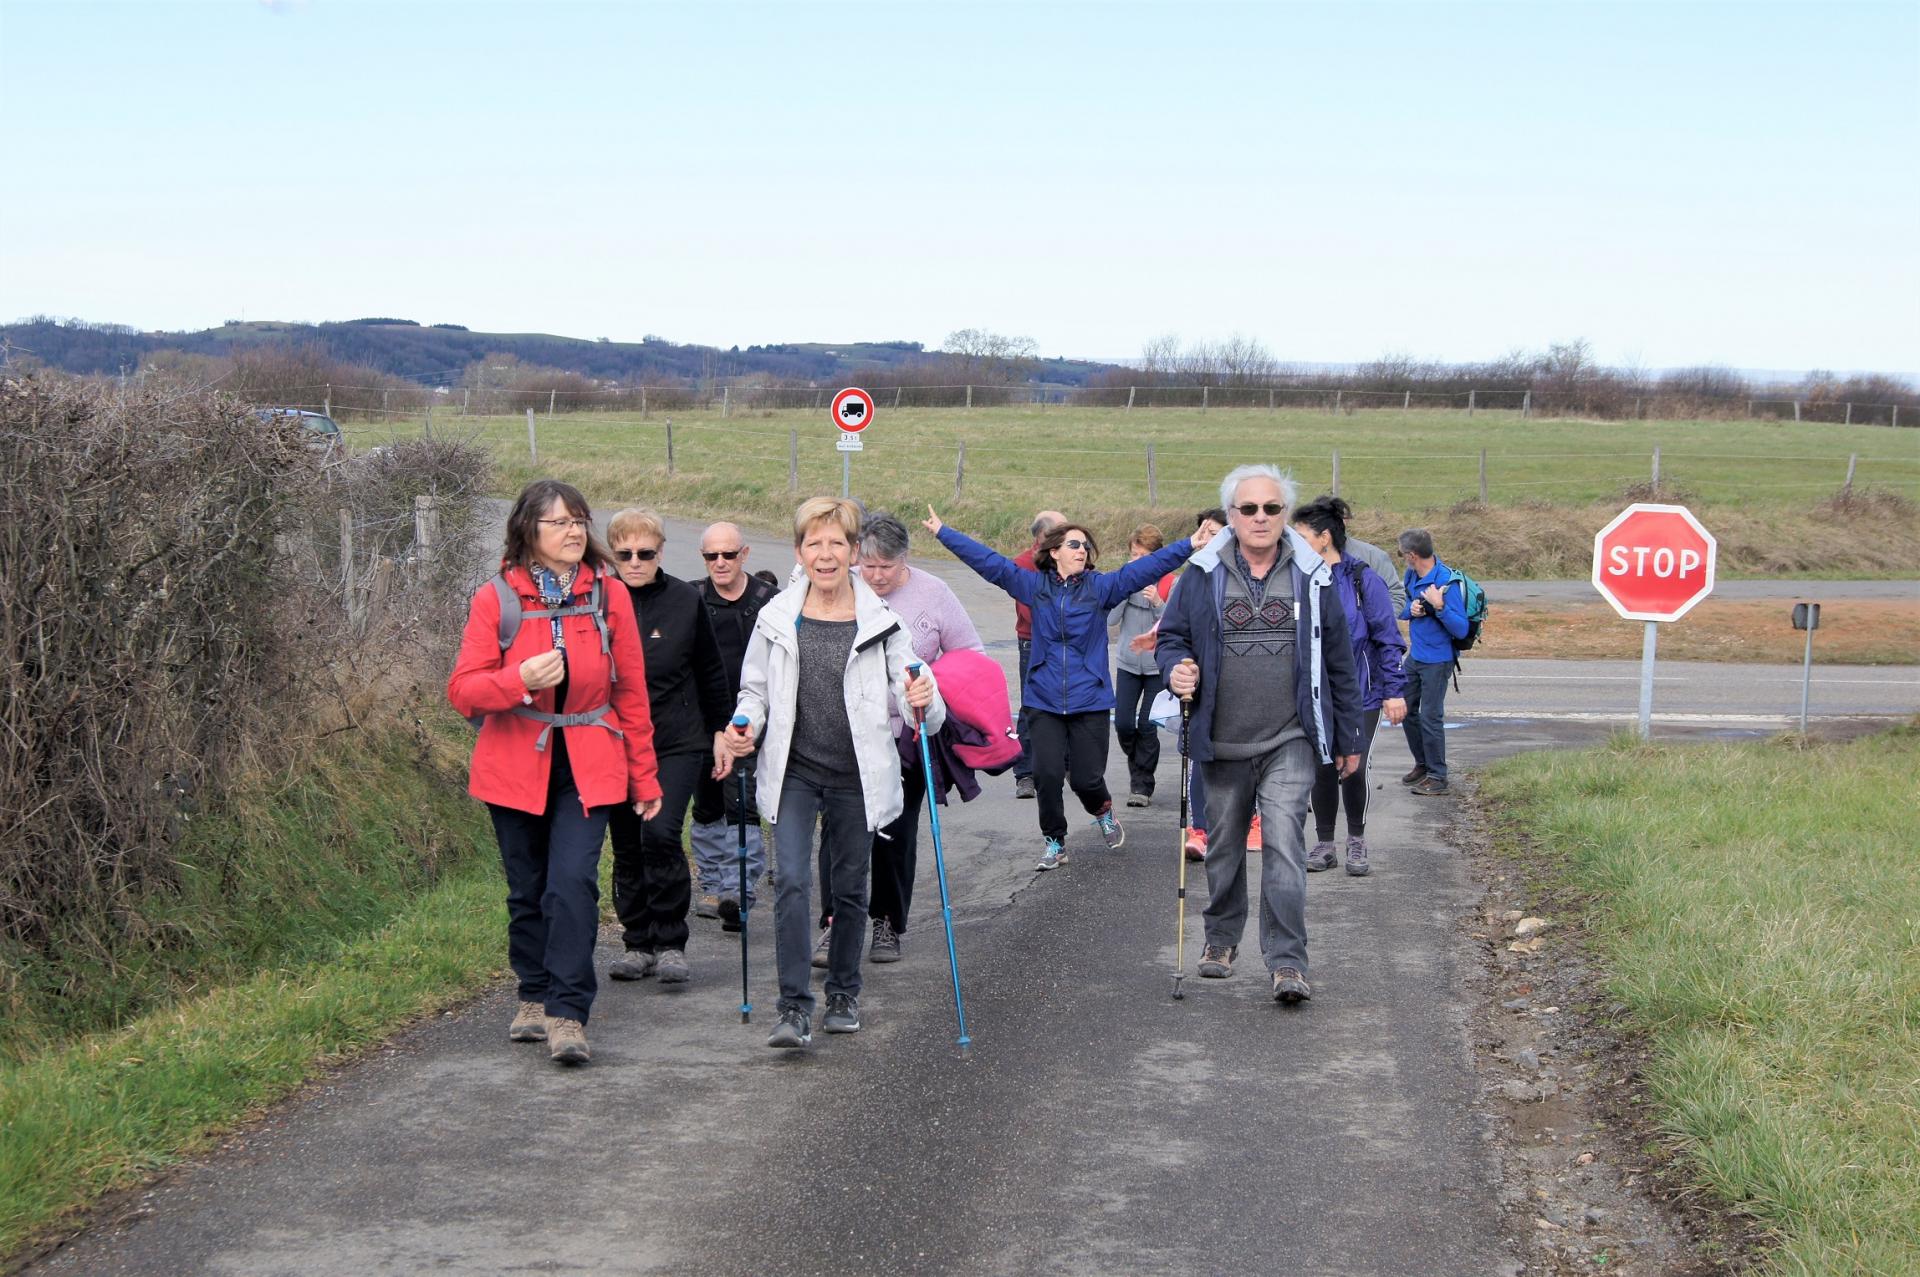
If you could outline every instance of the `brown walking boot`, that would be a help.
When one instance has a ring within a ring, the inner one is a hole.
[[[545,1008],[540,1002],[520,1001],[509,1028],[509,1039],[516,1042],[531,1042],[547,1040]]]
[[[557,1062],[568,1064],[584,1063],[590,1060],[590,1048],[581,1022],[570,1018],[552,1017],[547,1020],[547,1034],[550,1044],[550,1057]]]

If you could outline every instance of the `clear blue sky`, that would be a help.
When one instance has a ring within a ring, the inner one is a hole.
[[[715,343],[941,339],[963,326],[1032,336],[1045,354],[1131,358],[1152,335],[1257,337],[1283,359],[1349,362],[1391,351],[1462,361],[1585,336],[1605,362],[1920,370],[1920,4],[1255,5],[356,3],[340,0],[0,4],[0,101],[8,131],[0,216],[0,320],[41,312],[178,330],[240,317],[318,320],[387,315],[487,329]]]

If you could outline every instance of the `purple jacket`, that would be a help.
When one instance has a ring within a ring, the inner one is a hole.
[[[1333,568],[1332,577],[1348,626],[1361,691],[1362,711],[1378,710],[1384,699],[1404,698],[1407,687],[1403,667],[1405,644],[1395,617],[1388,585],[1378,574],[1357,558],[1344,557]]]

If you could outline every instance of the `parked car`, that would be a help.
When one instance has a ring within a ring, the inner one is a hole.
[[[254,409],[255,416],[264,422],[284,421],[299,426],[308,433],[308,443],[326,459],[332,460],[344,455],[344,440],[340,427],[334,419],[324,413],[294,408],[263,407]]]

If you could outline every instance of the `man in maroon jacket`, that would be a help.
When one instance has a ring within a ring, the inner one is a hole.
[[[1016,787],[1016,799],[1032,799],[1036,797],[1029,743],[1029,717],[1025,705],[1025,686],[1030,664],[1031,629],[1031,611],[1026,605],[1016,602],[1015,606],[1022,707],[1017,720],[1017,730],[1021,751],[1013,769]],[[1043,510],[1036,515],[1030,527],[1031,541],[1029,547],[1012,561],[1026,570],[1036,570],[1035,554],[1043,537],[1055,526],[1066,521],[1066,516],[1059,511]]]

